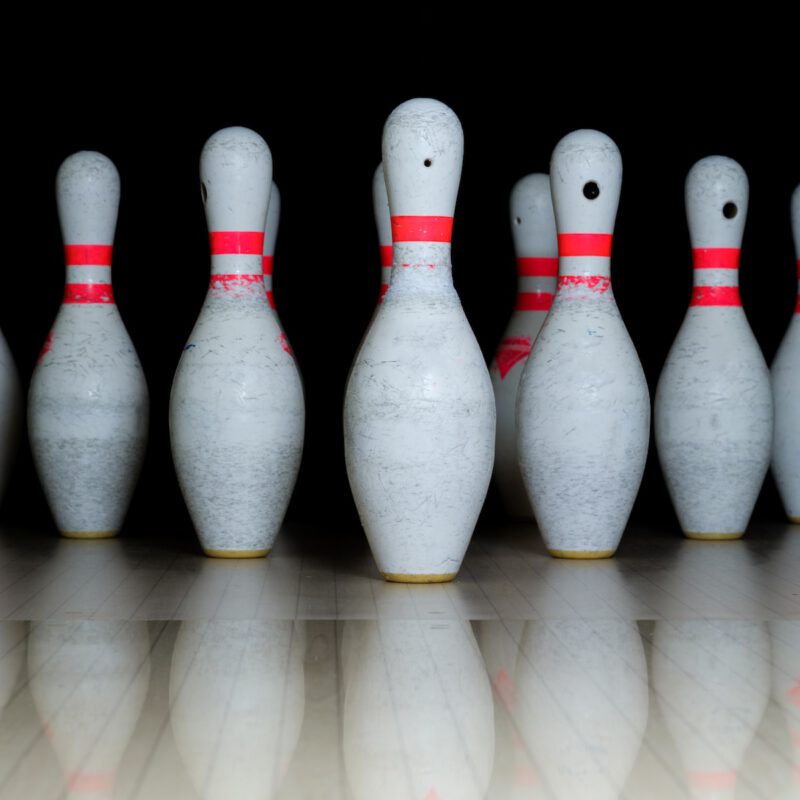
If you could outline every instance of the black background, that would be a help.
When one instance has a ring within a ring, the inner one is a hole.
[[[415,96],[432,96],[450,105],[461,119],[465,136],[464,170],[454,224],[453,255],[455,286],[488,361],[513,307],[516,279],[508,216],[508,194],[515,180],[532,171],[547,171],[550,154],[559,138],[575,128],[594,127],[610,135],[622,151],[624,174],[612,259],[613,290],[654,392],[660,369],[687,307],[691,283],[691,258],[683,204],[684,175],[696,160],[713,153],[739,160],[750,179],[750,205],[742,252],[741,283],[744,308],[768,362],[772,358],[795,307],[796,271],[789,219],[789,197],[800,179],[797,127],[788,102],[778,103],[755,82],[724,90],[708,85],[715,71],[683,83],[647,81],[647,92],[635,87],[622,69],[596,81],[599,90],[548,82],[526,85],[509,79],[472,82],[452,71],[432,79],[386,79],[382,92],[360,86],[359,75],[322,74],[313,84],[280,85],[280,80],[213,85],[196,75],[189,80],[122,84],[108,97],[62,91],[58,82],[12,98],[21,111],[5,173],[5,197],[13,204],[0,303],[0,326],[12,349],[26,392],[36,357],[57,311],[63,290],[63,254],[54,196],[54,177],[61,161],[77,149],[97,149],[113,159],[122,177],[122,197],[114,253],[113,279],[118,306],[142,361],[151,396],[151,433],[144,470],[128,516],[126,536],[154,536],[194,548],[194,536],[172,469],[168,431],[168,400],[173,373],[206,293],[209,262],[207,235],[199,191],[198,158],[205,139],[222,126],[243,125],[258,131],[271,147],[282,204],[274,278],[276,305],[305,380],[307,425],[303,463],[288,519],[312,524],[321,535],[361,537],[344,467],[341,416],[345,378],[356,348],[375,306],[380,270],[371,196],[372,175],[379,160],[383,120],[398,103]],[[38,530],[55,531],[24,443],[0,513],[0,520]],[[677,527],[651,445],[648,467],[632,518],[639,524]],[[754,519],[779,520],[783,516],[771,477],[767,478]],[[494,486],[483,511],[487,523],[501,516]]]

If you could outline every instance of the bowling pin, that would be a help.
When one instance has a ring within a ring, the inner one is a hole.
[[[411,620],[390,620],[353,622],[365,629],[357,639],[358,651],[350,660],[353,672],[345,695],[342,734],[343,753],[349,785],[356,800],[420,798],[424,800],[482,800],[486,795],[492,771],[494,748],[494,726],[492,697],[489,681],[469,622],[444,618],[435,622]]]
[[[800,398],[800,326],[800,184],[792,194],[791,209],[792,227],[797,258],[798,280],[798,295],[794,314],[772,364],[771,375],[775,418],[772,457],[772,469],[786,514],[793,523],[800,524]]]
[[[770,693],[770,650],[765,623],[736,620],[678,620],[656,622],[653,641],[652,666],[652,683],[666,726],[672,737],[685,770],[690,796],[696,800],[721,800],[735,797],[740,765],[762,719]]]
[[[111,256],[120,196],[120,179],[114,164],[99,152],[81,151],[64,160],[56,177],[56,195],[66,258],[66,285],[62,304],[33,371],[28,398],[28,426],[34,462],[57,527],[65,537],[100,538],[116,535],[121,527],[141,468],[147,440],[149,399],[146,382],[138,357],[115,304],[111,281]]]
[[[616,800],[623,795],[623,789],[639,752],[648,720],[648,689],[646,660],[641,640],[635,623],[619,620],[555,620],[548,622],[528,622],[521,646],[517,674],[518,701],[515,718],[522,738],[541,774],[552,798],[575,800]]]
[[[211,256],[210,286],[197,321],[182,354],[173,384],[170,402],[170,430],[173,456],[179,483],[205,554],[220,557],[254,557],[268,554],[284,518],[300,465],[304,430],[304,404],[302,386],[293,355],[268,304],[263,282],[262,249],[273,160],[265,140],[249,129],[236,127],[220,130],[208,140],[201,154],[201,185],[210,234]]]
[[[289,766],[299,738],[304,716],[303,624],[287,620],[253,621],[183,621],[176,640],[170,673],[170,721],[176,744],[198,795],[205,800],[220,798],[270,798],[275,796]]]
[[[516,412],[516,398],[521,375],[532,346],[552,304],[558,271],[557,237],[548,175],[538,173],[526,176],[518,181],[512,189],[510,200],[511,226],[518,270],[518,291],[514,310],[490,368],[497,409],[497,421],[494,476],[507,513],[514,518],[531,518],[532,512],[520,471],[517,447]]]
[[[655,438],[662,470],[681,527],[687,537],[701,539],[736,539],[744,534],[768,467],[773,433],[773,405],[768,368],[743,311],[738,286],[739,253],[748,206],[748,182],[743,168],[729,157],[713,156],[697,161],[686,178],[685,194],[689,231],[693,249],[694,283],[689,309],[669,352],[658,383],[655,402]]]
[[[28,644],[29,687],[44,730],[62,767],[66,789],[64,796],[88,796],[104,798],[115,796],[118,769],[135,729],[148,691],[150,678],[150,643],[146,622],[70,621],[43,621],[32,626]]]
[[[16,451],[18,442],[21,418],[22,402],[22,397],[18,374],[12,355],[5,338],[0,330],[0,501],[2,501]]]
[[[264,234],[263,255],[262,262],[263,266],[264,284],[268,302],[270,307],[277,316],[273,290],[273,276],[274,256],[280,219],[281,205],[281,197],[277,186],[273,180],[269,194],[268,207]]]
[[[346,466],[354,499],[378,568],[388,581],[436,582],[452,580],[460,567],[491,479],[495,430],[494,398],[487,369],[452,282],[450,254],[451,227],[463,156],[463,133],[454,111],[434,99],[413,99],[397,107],[388,118],[383,132],[383,161],[392,220],[393,264],[390,284],[352,368],[345,395],[344,420]]]
[[[376,169],[373,178],[373,205],[378,236],[381,268],[381,281],[378,302],[380,304],[389,287],[391,277],[392,261],[392,226],[383,166],[381,162]]]
[[[559,247],[559,275],[554,302],[534,344],[520,380],[517,401],[518,448],[522,475],[543,539],[551,555],[570,558],[601,558],[613,555],[622,536],[642,478],[649,441],[650,402],[647,384],[636,352],[613,297],[610,278],[610,252],[621,183],[622,166],[619,150],[610,138],[595,130],[578,130],[561,139],[552,154],[550,176]]]

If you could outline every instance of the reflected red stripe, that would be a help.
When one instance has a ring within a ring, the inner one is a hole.
[[[552,305],[554,294],[549,292],[520,292],[517,296],[515,307],[516,311],[548,311]]]
[[[114,304],[113,289],[111,283],[66,283],[63,303],[68,304]]]
[[[392,245],[380,245],[381,267],[392,267]]]
[[[690,306],[740,306],[742,305],[738,286],[695,286],[693,288]]]
[[[526,277],[556,277],[558,274],[558,258],[544,257],[517,257],[517,264],[518,275]]]

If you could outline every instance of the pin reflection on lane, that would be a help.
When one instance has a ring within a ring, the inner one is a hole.
[[[494,754],[494,728],[491,689],[470,624],[459,620],[435,621],[390,621],[349,623],[362,629],[344,637],[355,652],[343,654],[345,681],[343,736],[344,757],[350,786],[356,800],[415,798],[479,800],[486,796]]]
[[[62,767],[67,793],[90,793],[93,798],[112,797],[114,793],[117,770],[137,724],[148,689],[150,677],[150,642],[146,623],[85,621],[39,622],[32,627],[28,642],[29,687],[45,733]]]

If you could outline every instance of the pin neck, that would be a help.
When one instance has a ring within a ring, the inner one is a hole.
[[[611,233],[564,233],[558,235],[559,263],[559,274],[557,291],[567,290],[580,290],[583,294],[587,289],[593,294],[607,294],[610,288],[610,260],[613,238]]]
[[[551,306],[556,289],[559,261],[557,257],[545,256],[526,256],[517,258],[518,285],[515,311],[530,312],[547,312]]]
[[[62,303],[69,305],[115,305],[111,281],[111,266],[113,246],[109,244],[65,244],[66,282]]]
[[[211,256],[211,275],[226,276],[239,275],[253,282],[257,279],[263,283],[264,266],[263,253],[264,231],[210,231],[209,237]]]
[[[733,307],[742,305],[738,286],[739,280],[739,270],[740,248],[694,248],[692,252],[693,264],[693,289],[690,306],[700,307],[707,306],[724,306]]]
[[[449,243],[424,241],[426,242],[396,242],[393,247],[393,261],[390,280],[390,285],[399,289],[412,288],[416,291],[432,292],[453,290],[451,258],[451,247]]]
[[[425,242],[450,243],[452,238],[453,216],[412,215],[391,216],[392,238],[394,245],[403,242]]]

